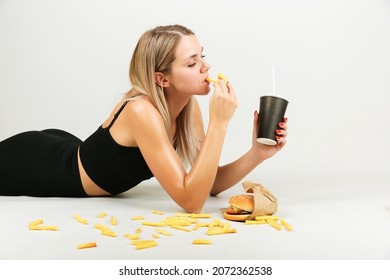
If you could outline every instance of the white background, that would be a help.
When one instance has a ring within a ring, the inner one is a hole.
[[[390,132],[389,128],[390,74],[390,0],[339,0],[317,1],[305,0],[191,1],[169,0],[165,1],[41,0],[0,0],[0,140],[22,131],[49,128],[64,129],[83,139],[89,136],[105,119],[113,107],[129,88],[128,68],[133,48],[143,32],[158,25],[179,23],[187,26],[195,32],[205,49],[206,58],[211,65],[211,77],[222,71],[235,87],[239,100],[239,107],[231,123],[224,147],[221,163],[227,163],[242,155],[250,147],[254,111],[258,109],[259,97],[272,89],[272,64],[276,66],[276,93],[287,97],[290,101],[287,113],[289,120],[288,144],[283,151],[251,173],[247,179],[262,182],[281,199],[280,209],[291,221],[304,227],[305,215],[313,222],[317,219],[321,230],[327,230],[328,241],[321,245],[323,238],[310,231],[299,237],[303,245],[308,239],[312,247],[321,246],[314,254],[312,249],[274,252],[261,257],[276,258],[390,258],[389,242],[376,246],[377,252],[370,251],[372,240],[388,240],[390,213]],[[353,222],[361,231],[368,230],[367,239],[363,236],[345,237],[346,250],[339,256],[329,247],[339,239],[337,231],[331,232],[332,220],[327,220],[328,209],[335,218],[340,214],[347,214],[336,225],[340,226],[356,213],[368,219],[363,221],[355,215]],[[208,97],[200,97],[199,101],[207,124]],[[371,219],[380,219],[381,230],[361,224]],[[4,209],[13,209],[14,199],[3,198]],[[212,206],[213,200],[206,205],[206,210],[218,212]],[[233,256],[214,254],[209,257],[229,258]],[[24,216],[23,224],[34,218]],[[41,257],[30,252],[28,258]],[[242,191],[238,185],[231,193]],[[172,202],[171,212],[178,211]],[[216,204],[221,207],[225,204],[219,200]],[[151,259],[160,257],[152,252]]]

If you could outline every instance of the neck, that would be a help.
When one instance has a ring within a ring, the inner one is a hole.
[[[190,96],[181,96],[180,94],[176,93],[177,94],[172,94],[166,93],[166,98],[168,106],[171,116],[171,123],[175,123],[178,116],[179,115],[190,100]]]

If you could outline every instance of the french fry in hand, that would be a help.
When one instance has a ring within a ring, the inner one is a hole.
[[[218,83],[218,80],[208,77],[209,78],[206,78],[207,81],[211,83]]]
[[[223,74],[222,73],[218,73],[218,78],[221,79],[222,79],[226,82],[228,82],[228,81],[227,77]]]

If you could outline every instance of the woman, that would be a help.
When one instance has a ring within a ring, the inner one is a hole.
[[[277,146],[266,146],[256,142],[256,126],[258,115],[255,111],[252,146],[249,151],[236,161],[224,166],[219,166],[221,151],[228,126],[237,106],[237,99],[233,86],[222,79],[213,84],[214,90],[210,99],[208,128],[205,134],[200,108],[194,96],[209,94],[210,84],[207,80],[210,66],[204,59],[202,52],[203,48],[192,31],[181,25],[159,26],[144,33],[135,48],[130,65],[130,79],[133,87],[122,99],[99,129],[83,142],[69,133],[58,130],[30,131],[9,138],[0,143],[0,195],[61,196],[71,196],[78,197],[115,195],[128,190],[141,182],[154,176],[175,202],[188,212],[200,212],[209,195],[216,195],[234,185],[262,162],[283,148],[286,143],[287,129],[286,120],[280,124],[280,128],[277,132]],[[188,173],[186,170],[186,163],[192,165]]]

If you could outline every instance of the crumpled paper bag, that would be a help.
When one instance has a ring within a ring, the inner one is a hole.
[[[251,215],[248,219],[250,220],[254,220],[256,216],[271,215],[278,211],[278,199],[266,188],[259,183],[255,183],[250,181],[247,181],[242,183],[244,190],[248,193],[253,193],[254,199],[254,210]]]

